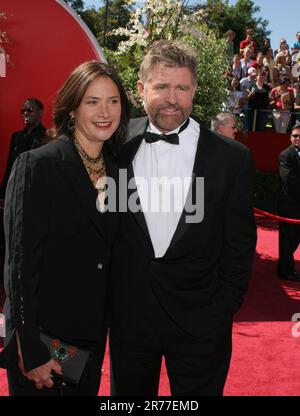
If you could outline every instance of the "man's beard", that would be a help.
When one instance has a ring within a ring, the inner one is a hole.
[[[180,126],[189,116],[191,112],[191,108],[183,108],[179,106],[164,105],[156,108],[154,112],[146,110],[151,121],[159,130],[166,132],[174,130]],[[161,114],[161,110],[167,110],[170,109],[179,110],[178,114],[173,115]]]

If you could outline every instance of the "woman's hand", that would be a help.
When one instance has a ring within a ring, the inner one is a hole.
[[[49,388],[53,388],[54,384],[52,380],[51,373],[52,370],[61,375],[62,375],[62,368],[55,360],[51,359],[46,363],[27,372],[25,371],[23,359],[21,350],[20,345],[18,333],[17,334],[18,360],[18,364],[21,371],[25,377],[34,382],[37,389],[41,389],[45,386]]]
[[[48,388],[52,388],[54,385],[51,375],[52,370],[61,375],[62,375],[62,369],[61,367],[55,360],[51,359],[50,361],[45,364],[27,372],[23,372],[24,376],[35,383],[35,387],[38,389],[42,389],[44,386]]]

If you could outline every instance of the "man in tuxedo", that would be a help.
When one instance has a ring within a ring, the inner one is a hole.
[[[36,98],[32,97],[25,100],[21,109],[21,113],[24,122],[25,128],[12,134],[9,153],[5,172],[0,191],[0,198],[4,198],[7,185],[13,164],[20,153],[39,147],[45,143],[46,134],[46,130],[42,123],[42,117],[44,108],[42,102]]]
[[[281,216],[296,219],[300,219],[300,122],[298,122],[291,128],[291,145],[280,154],[279,159],[279,173],[281,184],[278,207],[278,211]],[[282,279],[300,282],[300,273],[295,270],[295,263],[293,255],[300,243],[300,225],[290,223],[280,222],[279,229],[279,248],[278,277]]]
[[[246,291],[256,242],[256,229],[253,215],[252,196],[253,167],[248,149],[235,141],[215,134],[191,117],[192,103],[197,87],[197,64],[195,55],[186,45],[173,41],[158,41],[143,59],[137,85],[147,116],[131,121],[129,140],[124,146],[119,160],[120,174],[120,230],[111,255],[113,306],[110,335],[112,395],[157,395],[162,358],[164,356],[172,395],[222,395],[231,357],[232,318],[241,305]],[[124,209],[125,198],[129,206]]]

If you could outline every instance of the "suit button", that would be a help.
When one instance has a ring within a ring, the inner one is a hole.
[[[103,268],[103,264],[102,263],[98,263],[97,265],[97,269],[100,270]]]

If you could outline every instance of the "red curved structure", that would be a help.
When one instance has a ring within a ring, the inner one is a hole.
[[[1,30],[6,32],[11,44],[5,45],[14,66],[7,66],[6,78],[0,78],[0,179],[1,182],[6,164],[10,138],[13,131],[23,129],[23,123],[20,114],[20,108],[25,98],[33,96],[41,100],[45,107],[43,122],[46,127],[52,127],[51,116],[53,102],[56,92],[72,69],[82,62],[89,60],[95,60],[106,61],[102,51],[92,34],[84,23],[63,0],[29,0],[23,1],[1,0],[0,11],[6,13],[7,19],[0,20]]]

